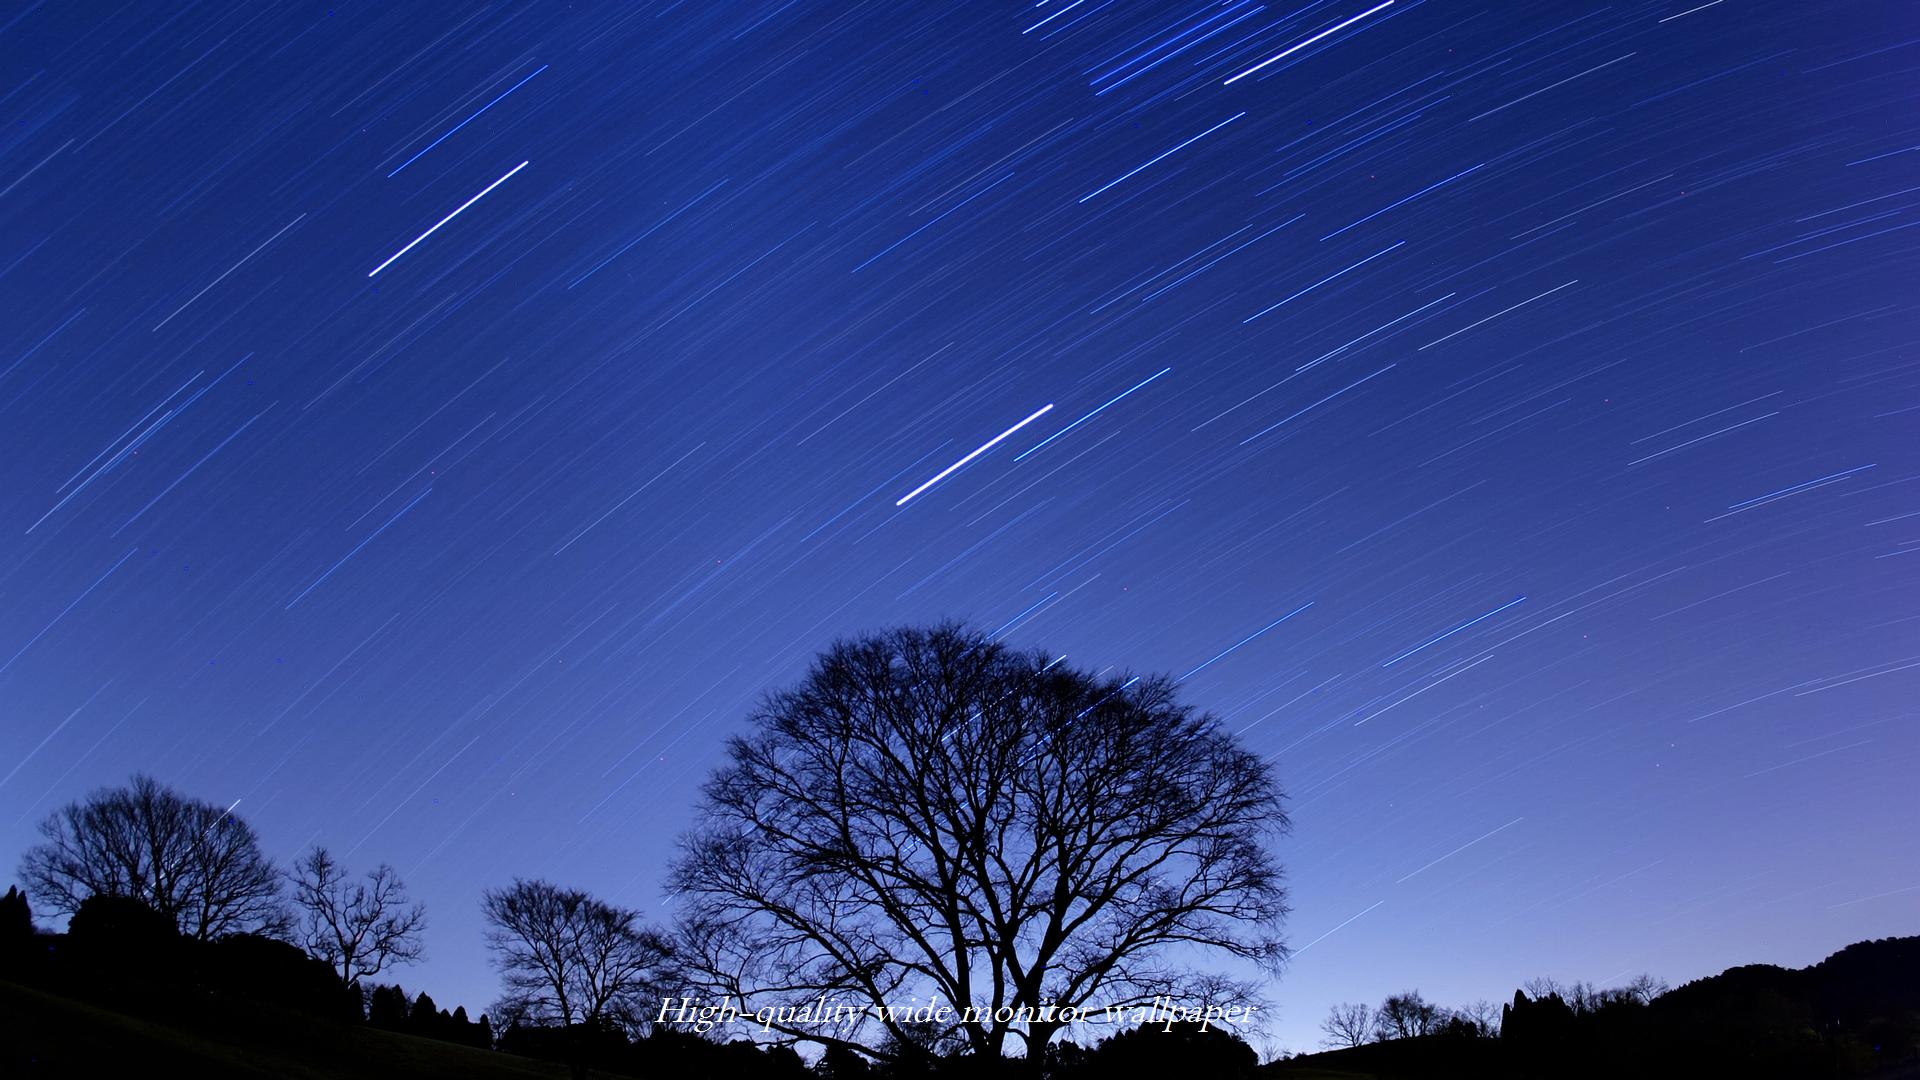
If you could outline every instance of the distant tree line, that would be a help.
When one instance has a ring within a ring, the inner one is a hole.
[[[1208,715],[1180,702],[1168,678],[1081,670],[957,625],[889,631],[833,645],[793,688],[766,697],[711,777],[668,876],[681,916],[668,928],[580,889],[526,877],[484,892],[480,903],[503,993],[478,1019],[380,979],[423,958],[427,915],[389,864],[354,871],[317,845],[279,869],[241,816],[140,775],[54,811],[19,864],[23,885],[0,898],[0,978],[204,1031],[272,1028],[294,1013],[616,1074],[849,1080],[1008,1076],[1068,1080],[1189,1074],[1233,1080],[1254,1076],[1258,1056],[1237,1033],[1195,1023],[1148,1024],[1083,1047],[1048,1008],[1131,1009],[1155,1001],[1246,1006],[1256,984],[1193,965],[1208,955],[1274,973],[1288,956],[1279,934],[1287,893],[1268,845],[1288,824],[1269,766]],[[1413,991],[1333,1009],[1321,1026],[1338,1068],[1384,1076],[1851,1075],[1920,1058],[1920,938],[1862,944],[1803,972],[1744,967],[1670,991],[1649,976],[1613,990],[1535,980],[1503,1006],[1440,1007]],[[654,1022],[667,997],[731,1001],[755,1020],[749,1039]],[[844,1023],[810,1025],[782,1018],[821,997],[860,1003]],[[960,1007],[941,1015],[898,1016],[884,1006],[935,998]],[[36,929],[32,909],[67,919],[65,934]],[[1306,1058],[1259,1067],[1284,1072]]]
[[[465,1006],[458,1006],[451,1013],[439,1007],[424,990],[410,1001],[400,985],[374,985],[366,993],[366,1023],[372,1027],[471,1046],[482,1049],[492,1049],[495,1041],[489,1017],[483,1014],[478,1021],[470,1021]]]
[[[1746,965],[1672,989],[1639,981],[1611,991],[1540,980],[1517,992],[1503,1011],[1502,1042],[1511,1061],[1523,1063],[1564,1062],[1563,1076],[1669,1075],[1816,1078],[1862,1076],[1904,1063],[1910,1076],[1920,1057],[1920,936],[1855,943],[1808,968],[1793,970],[1770,965]]]
[[[1387,996],[1378,1007],[1352,1003],[1335,1004],[1321,1023],[1322,1045],[1330,1049],[1345,1049],[1376,1043],[1438,1035],[1460,1038],[1495,1038],[1501,1034],[1509,1007],[1499,1007],[1483,999],[1461,1008],[1450,1008],[1427,1001],[1416,989]],[[1665,982],[1644,973],[1622,988],[1602,991],[1585,982],[1563,987],[1552,979],[1535,979],[1526,984],[1526,992],[1539,996],[1555,993],[1568,1002],[1576,1013],[1591,1012],[1611,1002],[1624,1001],[1644,1004],[1668,990]]]
[[[1415,990],[1388,996],[1379,1006],[1349,1003],[1333,1006],[1321,1024],[1326,1052],[1295,1057],[1272,1066],[1281,1077],[1293,1069],[1351,1071],[1381,1077],[1510,1077],[1731,1076],[1805,1079],[1865,1076],[1920,1061],[1920,936],[1857,943],[1804,970],[1749,964],[1672,989],[1648,974],[1613,989],[1543,978],[1530,980],[1497,1010],[1485,1001],[1455,1010],[1429,1003]]]

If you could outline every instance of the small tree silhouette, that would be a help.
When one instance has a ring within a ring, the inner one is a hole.
[[[391,966],[416,962],[423,956],[424,907],[409,902],[403,882],[392,867],[383,863],[366,873],[364,882],[353,881],[324,847],[315,846],[295,863],[289,876],[294,904],[301,910],[298,939],[310,954],[332,966],[346,984],[353,986]]]
[[[1446,1020],[1440,1007],[1426,1001],[1417,990],[1389,996],[1374,1014],[1375,1037],[1380,1041],[1410,1038],[1435,1033]]]
[[[486,891],[481,907],[491,928],[487,938],[508,992],[494,1008],[508,1026],[560,1027],[564,1055],[574,1077],[584,1077],[589,1062],[598,1062],[625,1048],[628,1035],[645,1029],[650,1018],[645,1005],[659,1000],[672,954],[665,937],[642,923],[638,912],[603,902],[580,890],[565,889],[545,881],[519,879],[510,887]],[[544,1044],[543,1033],[522,1029],[517,1037]]]
[[[1321,1029],[1324,1034],[1323,1044],[1330,1048],[1351,1048],[1365,1044],[1374,1037],[1373,1014],[1371,1007],[1363,1003],[1343,1003],[1332,1007],[1329,1014],[1321,1023]]]

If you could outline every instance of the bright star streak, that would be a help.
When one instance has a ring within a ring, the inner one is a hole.
[[[291,610],[302,599],[330,577],[363,548],[397,521],[429,494],[433,491],[429,487],[416,496],[385,523],[364,539],[343,557],[286,605],[284,610]]]
[[[1312,606],[1314,602],[1308,602],[1251,634],[1180,677],[1176,682],[1182,682],[1282,623]]]
[[[8,783],[52,740],[76,717],[112,684],[110,682],[99,689],[57,725],[31,750],[19,760],[13,769],[0,780],[0,788]]]
[[[1578,282],[1578,278],[1511,306],[1419,347],[1416,351],[1422,351],[1459,335],[1501,316]]]
[[[1171,368],[1167,367],[1152,375],[1093,410],[1028,450],[1016,456],[1013,461],[1018,462],[1062,436],[1107,408],[1162,376],[1170,372]]]
[[[375,268],[367,276],[371,278],[449,222],[455,217],[529,164],[524,161],[481,191]]]
[[[153,328],[156,332],[237,270],[249,260],[307,216],[304,211],[281,229],[208,284]]]
[[[1247,112],[1243,111],[1190,138],[1082,197],[1077,201],[1083,204],[1095,197],[1153,165],[1225,126],[1245,116]]]
[[[950,466],[897,500],[895,505],[900,507],[1015,433],[1047,413],[1054,407],[1054,403],[1049,403]]]
[[[1393,203],[1386,207],[1322,237],[1323,241],[1339,235],[1420,197],[1459,178],[1484,167],[1484,162],[1427,187]]]
[[[0,673],[4,673],[23,655],[121,566],[138,551],[137,546],[126,554],[69,604],[26,643],[4,664],[0,664]]]
[[[1385,2],[1340,23],[1291,47],[1277,55],[1225,80],[1222,85],[1229,85],[1319,41],[1393,4],[1396,0],[1385,0]]]
[[[1400,705],[1435,688],[1444,683],[1493,659],[1493,655],[1490,653],[1477,660],[1462,667],[1443,677],[1383,707],[1354,723],[1354,727],[1361,726]]]
[[[1725,0],[1711,0],[1711,2],[1691,8],[1674,15],[1658,20],[1658,23],[1663,23],[1675,20],[1689,14],[1715,6]]]
[[[1384,904],[1383,899],[1344,921],[1294,952],[1295,956],[1299,955],[1351,923]]]
[[[562,553],[603,522],[689,457],[707,444],[703,441],[663,469],[618,503],[576,534],[552,553],[557,556]]]
[[[1397,365],[1391,364],[1329,394],[1310,405],[1296,411],[1280,421],[1268,426],[1240,441],[1239,445],[1243,446],[1256,440],[1296,418],[1392,369]]]
[[[1524,820],[1524,818],[1517,818],[1486,833],[1481,836],[1458,847],[1397,880],[1395,884],[1403,883],[1415,876],[1478,843]]]
[[[520,80],[514,85],[409,158],[386,176],[391,178],[436,147],[536,76],[548,69],[549,65],[544,65]]]
[[[1404,245],[1406,241],[1402,240],[1351,265],[1343,270],[1336,272],[1243,320],[1243,324],[1249,323],[1335,279],[1344,275]]]
[[[1424,642],[1384,663],[1381,667],[1388,667],[1422,650],[1520,603],[1526,600],[1525,595],[1520,597]]]

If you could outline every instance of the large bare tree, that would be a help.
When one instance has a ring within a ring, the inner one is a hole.
[[[1324,1034],[1323,1045],[1330,1048],[1350,1048],[1368,1044],[1374,1037],[1374,1021],[1371,1007],[1363,1003],[1342,1003],[1332,1007],[1328,1015],[1321,1023],[1321,1029]]]
[[[510,887],[484,892],[482,908],[490,929],[487,937],[508,993],[494,1011],[510,1020],[558,1026],[609,1023],[631,1032],[645,1026],[663,990],[671,952],[665,937],[642,922],[640,913],[603,902],[580,890],[562,888],[546,881],[517,879]]]
[[[295,863],[289,875],[293,901],[300,910],[299,942],[311,955],[332,965],[346,985],[353,986],[389,967],[418,961],[423,956],[424,907],[410,902],[397,870],[384,863],[365,873],[365,882],[354,880],[323,846],[314,846]]]
[[[25,852],[19,871],[36,906],[70,916],[87,897],[98,894],[136,898],[173,920],[182,934],[205,941],[236,931],[284,936],[290,928],[276,868],[262,853],[253,829],[229,809],[191,799],[147,776],[135,774],[126,787],[102,789],[53,813],[39,825],[44,841]]]
[[[1417,990],[1388,996],[1374,1013],[1374,1033],[1376,1041],[1389,1041],[1433,1034],[1443,1026],[1446,1016],[1443,1010],[1423,998]]]
[[[1180,702],[1169,679],[1101,677],[1002,646],[964,627],[890,631],[832,646],[797,686],[767,698],[712,779],[670,879],[684,907],[682,972],[709,996],[728,995],[782,1036],[887,1057],[889,1048],[951,1034],[976,1055],[998,1057],[1019,1046],[1036,1068],[1048,1043],[1065,1025],[1061,1012],[1139,1006],[1165,994],[1183,1003],[1252,998],[1252,985],[1186,966],[1207,954],[1274,967],[1286,954],[1277,934],[1286,896],[1267,841],[1288,824],[1268,768],[1209,717]],[[859,1005],[861,1019],[832,1027],[800,1009],[821,997]],[[927,1016],[888,1011],[917,1002],[947,1006],[944,1033],[915,1026]]]

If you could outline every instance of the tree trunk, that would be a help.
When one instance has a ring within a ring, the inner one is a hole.
[[[1020,1071],[1022,1075],[1036,1079],[1042,1076],[1045,1068],[1046,1049],[1055,1030],[1049,1027],[1039,1032],[1030,1028],[1024,1039],[1026,1051],[1025,1061]]]

